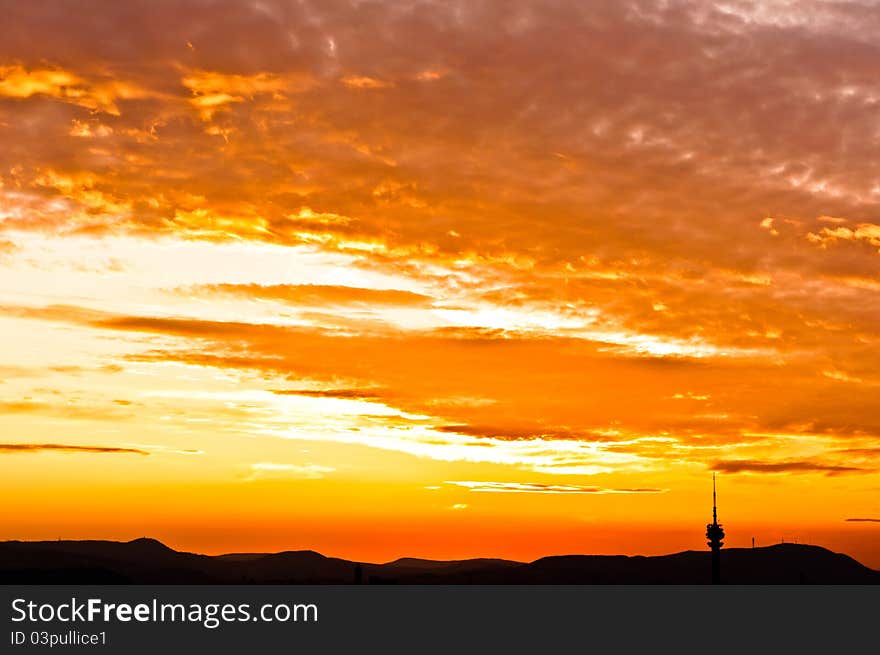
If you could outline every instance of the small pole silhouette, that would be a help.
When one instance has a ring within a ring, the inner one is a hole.
[[[707,544],[711,549],[712,555],[711,559],[712,569],[712,584],[721,584],[720,563],[720,550],[723,545],[723,540],[725,535],[722,527],[717,520],[717,509],[715,479],[715,475],[713,472],[713,523],[707,524],[706,531]]]

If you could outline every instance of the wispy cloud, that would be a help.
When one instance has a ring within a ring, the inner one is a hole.
[[[712,463],[711,468],[720,472],[731,473],[821,473],[828,475],[836,475],[850,473],[867,473],[873,470],[859,467],[825,463],[814,461],[767,461],[745,460],[722,460]]]
[[[87,446],[66,444],[48,443],[37,444],[7,443],[2,443],[0,446],[0,452],[11,453],[67,452],[68,453],[87,453],[130,454],[149,455],[150,453],[146,450],[135,448],[104,446]]]
[[[551,494],[638,494],[645,493],[649,494],[662,493],[667,490],[655,488],[607,488],[594,486],[549,484],[541,483],[504,482],[486,481],[445,481],[446,484],[463,487],[475,492],[528,493]]]
[[[273,389],[272,393],[280,395],[301,396],[305,397],[328,398],[352,399],[361,400],[375,400],[381,398],[383,390],[371,389],[329,388],[327,389]]]
[[[311,464],[300,465],[283,463],[267,462],[261,462],[250,465],[251,472],[244,481],[252,481],[262,479],[322,479],[326,474],[334,472],[336,468]]]
[[[171,454],[175,455],[194,456],[204,455],[205,451],[200,449],[190,448],[175,448],[163,445],[151,444],[134,444],[130,447],[140,450],[144,450],[153,453]]]

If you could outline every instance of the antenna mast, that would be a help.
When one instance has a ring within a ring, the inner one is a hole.
[[[713,522],[717,525],[717,512],[716,491],[716,475],[713,471]]]

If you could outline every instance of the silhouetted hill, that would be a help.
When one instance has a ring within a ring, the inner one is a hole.
[[[101,583],[144,583],[181,580],[194,584],[215,582],[213,557],[175,551],[154,539],[137,539],[129,542],[95,541],[62,541],[28,542],[13,541],[0,543],[0,583],[65,583],[69,584],[88,583],[98,579]]]
[[[710,552],[686,551],[662,556],[588,556],[580,555],[547,557],[510,571],[486,573],[479,581],[486,584],[703,584],[709,582],[710,568]],[[723,549],[722,554],[722,581],[730,584],[880,584],[880,572],[868,568],[850,557],[816,546],[787,544],[751,549]]]
[[[689,551],[663,556],[608,556],[576,555],[547,557],[528,563],[497,559],[446,561],[403,558],[384,564],[359,563],[321,555],[313,551],[291,551],[276,553],[239,553],[211,556],[176,551],[153,539],[143,538],[128,542],[92,541],[0,542],[0,584],[248,584],[354,584],[357,568],[360,564],[363,581],[375,584],[701,584],[710,581],[710,552]],[[817,546],[782,544],[754,549],[723,549],[722,554],[722,579],[728,584],[880,584],[880,572],[867,568],[850,557]]]
[[[354,579],[354,570],[357,563],[337,558],[330,558],[310,550],[308,551],[290,551],[273,554],[239,563],[237,576],[264,582],[296,583],[301,584],[316,583],[352,583]]]
[[[433,571],[446,573],[459,572],[470,572],[497,568],[502,569],[513,567],[522,566],[523,563],[510,560],[486,558],[481,558],[465,560],[454,560],[448,561],[413,558],[401,558],[381,566],[388,569],[411,572]]]

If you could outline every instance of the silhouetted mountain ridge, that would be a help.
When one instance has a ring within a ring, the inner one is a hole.
[[[528,563],[499,559],[479,559],[439,561],[405,557],[385,564],[361,563],[326,556],[310,550],[269,553],[234,553],[212,556],[176,551],[154,539],[142,538],[127,542],[87,541],[0,542],[0,584],[351,584],[359,579],[372,584],[703,584],[710,580],[710,551],[688,551],[662,556],[588,555],[548,556]],[[874,571],[848,556],[815,545],[781,544],[753,549],[731,548],[722,550],[722,580],[729,584],[880,584],[880,571]]]

